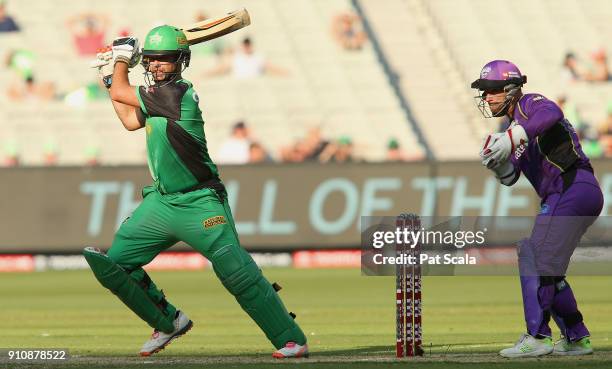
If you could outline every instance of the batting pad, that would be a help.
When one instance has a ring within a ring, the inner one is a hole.
[[[306,337],[300,328],[286,309],[277,293],[267,279],[263,277],[262,273],[249,254],[239,246],[233,245],[227,245],[216,251],[210,259],[216,274],[228,291],[233,294],[243,309],[258,325],[277,349],[284,347],[286,343],[291,341],[301,345],[306,344]]]
[[[113,293],[138,316],[145,321],[152,327],[166,333],[172,333],[175,329],[173,322],[174,318],[174,314],[166,314],[164,310],[156,303],[150,297],[137,281],[130,277],[128,273],[105,254],[94,248],[88,247],[84,249],[83,254],[98,281]]]

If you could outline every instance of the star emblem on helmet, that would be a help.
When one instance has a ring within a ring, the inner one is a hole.
[[[149,36],[149,42],[152,44],[159,45],[162,41],[162,36],[158,33],[152,34],[154,35]]]

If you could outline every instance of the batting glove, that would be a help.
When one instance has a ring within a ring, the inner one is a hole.
[[[106,88],[110,88],[112,81],[112,76],[114,67],[112,63],[112,50],[110,46],[108,46],[100,50],[96,55],[96,59],[90,63],[90,67],[98,69],[98,73]]]
[[[118,62],[122,62],[128,64],[128,67],[131,68],[135,67],[139,63],[141,55],[141,51],[139,47],[139,39],[132,37],[121,37],[115,39],[112,45],[113,65]]]

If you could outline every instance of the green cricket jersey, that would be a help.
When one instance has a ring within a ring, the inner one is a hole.
[[[190,82],[181,79],[160,87],[148,88],[144,86],[136,87],[136,93],[146,120],[146,128],[148,163],[155,185],[161,193],[171,193],[180,192],[211,181],[219,180],[218,170],[208,153],[202,113],[198,105],[199,99]]]

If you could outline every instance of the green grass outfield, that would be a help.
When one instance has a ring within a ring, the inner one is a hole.
[[[269,358],[273,348],[234,300],[222,287],[210,270],[195,272],[151,272],[151,276],[166,293],[169,299],[188,314],[195,324],[192,330],[153,358],[143,359],[136,356],[141,345],[149,336],[151,329],[100,286],[89,271],[46,272],[27,274],[0,274],[0,310],[4,318],[0,330],[0,348],[68,348],[73,358],[62,364],[15,364],[0,360],[0,368],[50,367],[55,368],[199,368],[205,365],[209,368],[397,368],[401,367],[438,368],[612,368],[612,277],[575,277],[570,279],[591,332],[596,353],[592,356],[577,358],[546,357],[541,359],[509,360],[497,356],[497,351],[513,343],[524,330],[520,292],[517,277],[426,277],[423,286],[424,341],[426,353],[424,358],[396,360],[394,356],[395,326],[394,279],[390,277],[361,277],[358,269],[324,270],[266,269],[266,276],[284,286],[280,292],[289,310],[294,311],[309,340],[311,359],[277,362]]]

